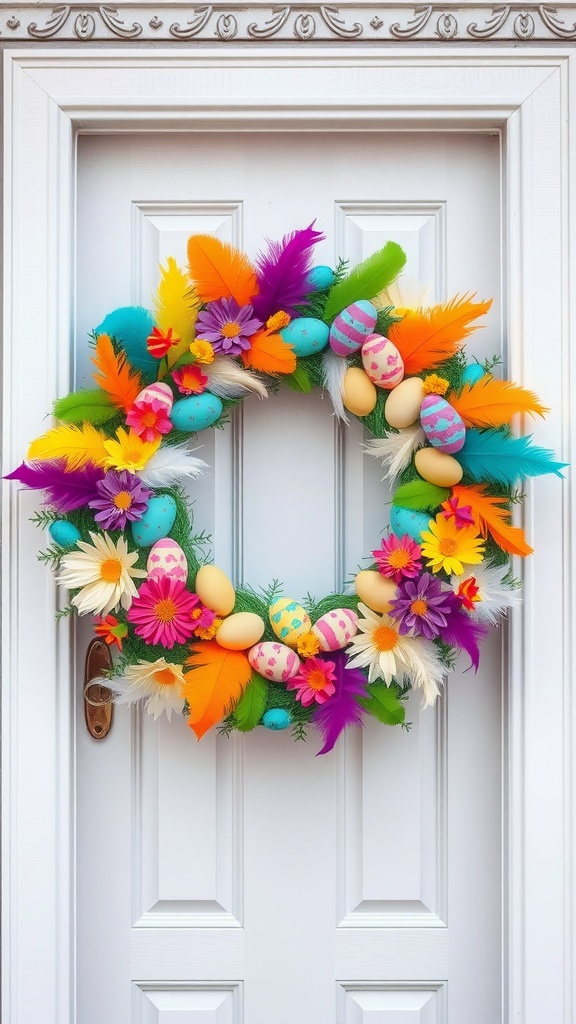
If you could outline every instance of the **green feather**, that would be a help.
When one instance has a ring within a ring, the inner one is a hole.
[[[254,673],[234,711],[234,717],[236,728],[243,732],[250,731],[256,727],[264,712],[266,705],[267,682],[259,675]]]
[[[399,691],[394,685],[388,686],[381,683],[376,683],[368,686],[369,699],[359,698],[359,702],[365,709],[369,713],[383,723],[389,725],[397,725],[404,722],[406,713],[405,707],[399,696]]]
[[[87,422],[97,426],[105,423],[117,415],[117,410],[106,393],[98,389],[91,390],[81,389],[58,400],[54,405],[54,416],[59,420],[77,425]]]
[[[323,317],[326,322],[330,322],[339,313],[348,306],[361,299],[372,299],[398,276],[406,262],[406,254],[397,243],[389,241],[384,247],[357,266],[340,282],[333,285],[328,295]]]
[[[402,507],[418,510],[434,510],[447,500],[451,490],[428,483],[420,478],[411,482],[403,484],[397,489],[393,497],[393,504]]]

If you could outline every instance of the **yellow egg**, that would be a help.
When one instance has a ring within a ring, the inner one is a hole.
[[[229,578],[223,571],[212,565],[204,565],[198,571],[195,584],[195,591],[204,605],[221,616],[227,616],[232,610],[235,603],[235,590]]]
[[[419,417],[421,404],[424,397],[423,380],[417,376],[403,380],[391,391],[387,399],[385,407],[385,417],[390,426],[397,429],[405,428],[415,423]]]
[[[364,370],[358,367],[350,367],[344,375],[342,396],[344,406],[348,411],[357,416],[365,416],[372,412],[376,404],[377,398],[376,388]]]
[[[361,570],[355,578],[355,586],[356,592],[361,601],[374,611],[384,613],[390,612],[391,602],[395,599],[397,592],[397,587],[394,581],[373,570]]]
[[[416,452],[415,459],[415,466],[417,471],[423,479],[432,484],[442,487],[450,487],[459,483],[463,475],[463,469],[459,462],[452,456],[432,447],[425,447]]]
[[[264,632],[265,624],[259,615],[249,612],[238,612],[225,619],[217,631],[215,638],[219,645],[228,650],[244,650],[259,642]]]
[[[311,630],[311,621],[304,608],[291,598],[280,598],[271,605],[269,609],[270,622],[275,635],[285,644],[289,646],[295,646],[300,635]]]

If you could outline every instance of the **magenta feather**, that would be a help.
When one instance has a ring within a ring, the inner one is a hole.
[[[363,726],[363,708],[357,703],[357,698],[368,698],[367,679],[360,669],[347,667],[347,656],[343,650],[317,654],[318,659],[334,664],[336,678],[334,682],[336,692],[323,704],[317,706],[310,721],[320,732],[324,741],[324,745],[317,756],[324,754],[332,750],[341,732],[350,725]]]
[[[293,316],[296,306],[305,304],[309,288],[307,281],[311,266],[312,248],[325,237],[322,233],[313,230],[314,221],[309,227],[292,232],[284,237],[281,242],[268,241],[268,252],[255,258],[259,293],[253,298],[252,303],[255,315],[264,322],[273,314],[282,310]]]
[[[104,471],[88,462],[82,469],[66,472],[64,460],[50,460],[52,461],[33,462],[29,464],[23,463],[14,471],[6,476],[6,479],[17,480],[28,488],[46,490],[46,503],[60,513],[72,511],[88,504],[89,500],[97,494],[96,483],[104,478]]]
[[[486,626],[472,619],[462,607],[458,598],[454,595],[450,602],[452,610],[447,618],[447,625],[442,630],[442,640],[449,644],[467,652],[471,659],[473,667],[477,671],[480,658],[478,643],[487,636],[489,631]]]

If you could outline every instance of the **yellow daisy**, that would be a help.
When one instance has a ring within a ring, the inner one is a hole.
[[[129,705],[146,697],[145,710],[156,720],[164,711],[169,721],[173,711],[181,713],[184,706],[184,700],[182,696],[182,688],[185,682],[181,665],[169,663],[162,657],[153,662],[141,660],[136,664],[127,666],[123,677],[114,677],[105,683],[116,693],[116,703]]]
[[[317,636],[311,631],[309,631],[299,636],[296,643],[296,648],[299,655],[304,658],[316,656],[320,649],[320,642]]]
[[[423,557],[427,559],[427,565],[434,573],[443,570],[448,574],[463,575],[465,565],[475,565],[481,563],[484,557],[484,543],[474,525],[458,528],[455,523],[440,513],[429,524],[429,531],[422,531],[421,549]]]
[[[118,470],[126,470],[132,473],[136,473],[144,467],[159,448],[161,441],[161,436],[150,442],[145,441],[130,429],[129,433],[120,427],[116,431],[117,440],[111,439],[104,441],[103,446],[107,453],[106,466]]]
[[[77,542],[78,551],[73,551],[63,556],[61,560],[62,573],[57,577],[57,582],[71,589],[82,588],[72,599],[72,604],[77,608],[80,615],[91,612],[105,616],[120,604],[123,608],[128,609],[137,593],[133,578],[146,578],[146,571],[133,568],[138,558],[138,552],[129,552],[125,539],[120,537],[116,544],[107,533],[99,534],[90,532],[92,544],[81,541]]]
[[[189,348],[191,353],[199,364],[207,365],[212,363],[215,357],[213,348],[211,344],[204,340],[196,340],[190,344]]]

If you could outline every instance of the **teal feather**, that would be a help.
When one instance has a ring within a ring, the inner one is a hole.
[[[160,362],[148,352],[146,342],[155,324],[154,318],[150,312],[142,307],[133,306],[119,308],[108,314],[94,332],[97,336],[101,334],[107,334],[112,338],[122,347],[131,366],[140,372],[147,382],[156,381]]]
[[[360,299],[372,299],[396,278],[406,264],[406,254],[397,243],[389,241],[384,247],[350,271],[343,280],[333,285],[328,295],[323,315],[324,321],[329,322],[344,309]]]
[[[469,477],[474,481],[488,480],[509,485],[517,484],[521,479],[552,473],[562,478],[561,470],[567,465],[554,461],[554,452],[531,445],[532,436],[513,437],[497,429],[483,431],[467,429],[465,444],[455,456]]]

